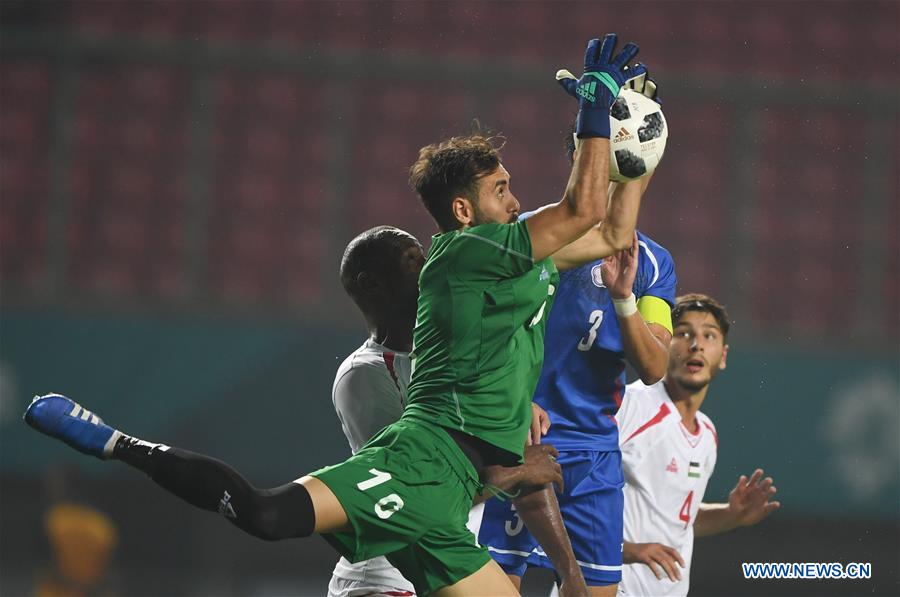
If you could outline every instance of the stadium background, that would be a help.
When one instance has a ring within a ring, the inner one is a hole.
[[[691,594],[895,594],[899,592],[898,300],[899,4],[894,2],[117,2],[4,2],[0,3],[0,495],[0,594],[28,594],[51,558],[42,516],[60,498],[92,504],[107,514],[120,531],[108,584],[120,595],[231,595],[322,594],[336,556],[320,538],[269,545],[244,536],[212,515],[196,513],[126,467],[92,462],[26,429],[20,415],[33,394],[62,390],[132,433],[212,454],[234,464],[259,486],[273,486],[349,454],[329,397],[333,372],[366,334],[360,318],[337,284],[340,251],[353,235],[377,223],[402,226],[427,243],[434,226],[406,185],[406,169],[422,145],[469,128],[473,117],[509,138],[503,154],[524,209],[558,199],[567,175],[561,140],[575,108],[551,80],[557,66],[578,70],[586,38],[612,30],[641,44],[641,56],[659,82],[670,129],[668,152],[643,204],[640,228],[671,250],[676,262],[680,292],[705,291],[727,302],[734,321],[728,370],[718,378],[703,409],[717,422],[721,453],[706,501],[723,500],[739,475],[762,465],[776,480],[783,509],[760,526],[697,542]],[[740,561],[873,562],[872,581],[743,581]]]

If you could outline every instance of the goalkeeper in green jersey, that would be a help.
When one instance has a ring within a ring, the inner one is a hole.
[[[516,595],[515,587],[465,526],[472,501],[488,492],[479,473],[487,468],[520,464],[531,421],[531,399],[542,363],[544,328],[559,276],[549,256],[573,242],[589,243],[593,250],[584,252],[586,262],[627,248],[631,244],[640,198],[640,183],[621,185],[607,206],[609,143],[609,108],[627,78],[643,75],[643,65],[628,66],[638,47],[630,43],[614,56],[615,35],[588,43],[583,77],[563,87],[580,102],[576,130],[581,144],[562,200],[518,223],[519,204],[510,189],[510,177],[491,139],[477,134],[456,138],[423,148],[410,173],[411,183],[440,228],[421,273],[408,408],[399,421],[385,428],[350,458],[278,488],[256,489],[227,464],[186,450],[143,441],[104,424],[100,418],[64,396],[53,394],[36,398],[24,415],[29,424],[87,454],[121,461],[147,472],[157,484],[200,508],[217,512],[244,531],[271,540],[321,534],[351,562],[385,555],[423,595]],[[584,582],[569,545],[557,510],[523,518],[539,541],[553,533],[561,552],[549,555],[569,564],[558,566],[564,595],[585,594]]]

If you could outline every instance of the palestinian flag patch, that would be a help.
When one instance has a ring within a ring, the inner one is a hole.
[[[689,462],[688,476],[692,478],[699,478],[701,475],[701,468],[699,462]]]

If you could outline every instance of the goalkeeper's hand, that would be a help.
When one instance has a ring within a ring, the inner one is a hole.
[[[631,69],[628,67],[625,68],[628,78],[623,86],[643,95],[661,105],[661,100],[658,95],[658,88],[656,82],[649,77],[649,73],[644,68],[644,72],[632,77],[630,73]]]
[[[658,87],[656,82],[649,77],[649,73],[644,66],[642,73],[637,75],[633,75],[633,69],[626,66],[624,70],[626,74],[626,81],[622,87],[630,89],[645,96],[661,105],[661,99],[658,94]],[[577,84],[577,79],[568,69],[559,69],[556,74],[557,81],[566,89]],[[639,62],[637,66],[643,67]]]
[[[627,63],[637,55],[639,48],[635,43],[629,43],[613,58],[617,38],[616,34],[607,34],[601,43],[599,39],[590,40],[585,51],[584,74],[576,81],[569,71],[558,71],[557,80],[565,90],[579,101],[580,108],[576,124],[576,136],[580,138],[601,137],[610,138],[609,109],[614,102],[621,88],[629,78],[639,77],[647,71],[641,63],[627,69]]]

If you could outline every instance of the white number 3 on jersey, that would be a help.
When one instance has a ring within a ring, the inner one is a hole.
[[[596,339],[597,331],[603,320],[603,310],[595,310],[590,313],[589,319],[589,323],[591,326],[586,337],[582,338],[578,345],[578,349],[581,351],[588,351],[594,343]]]

